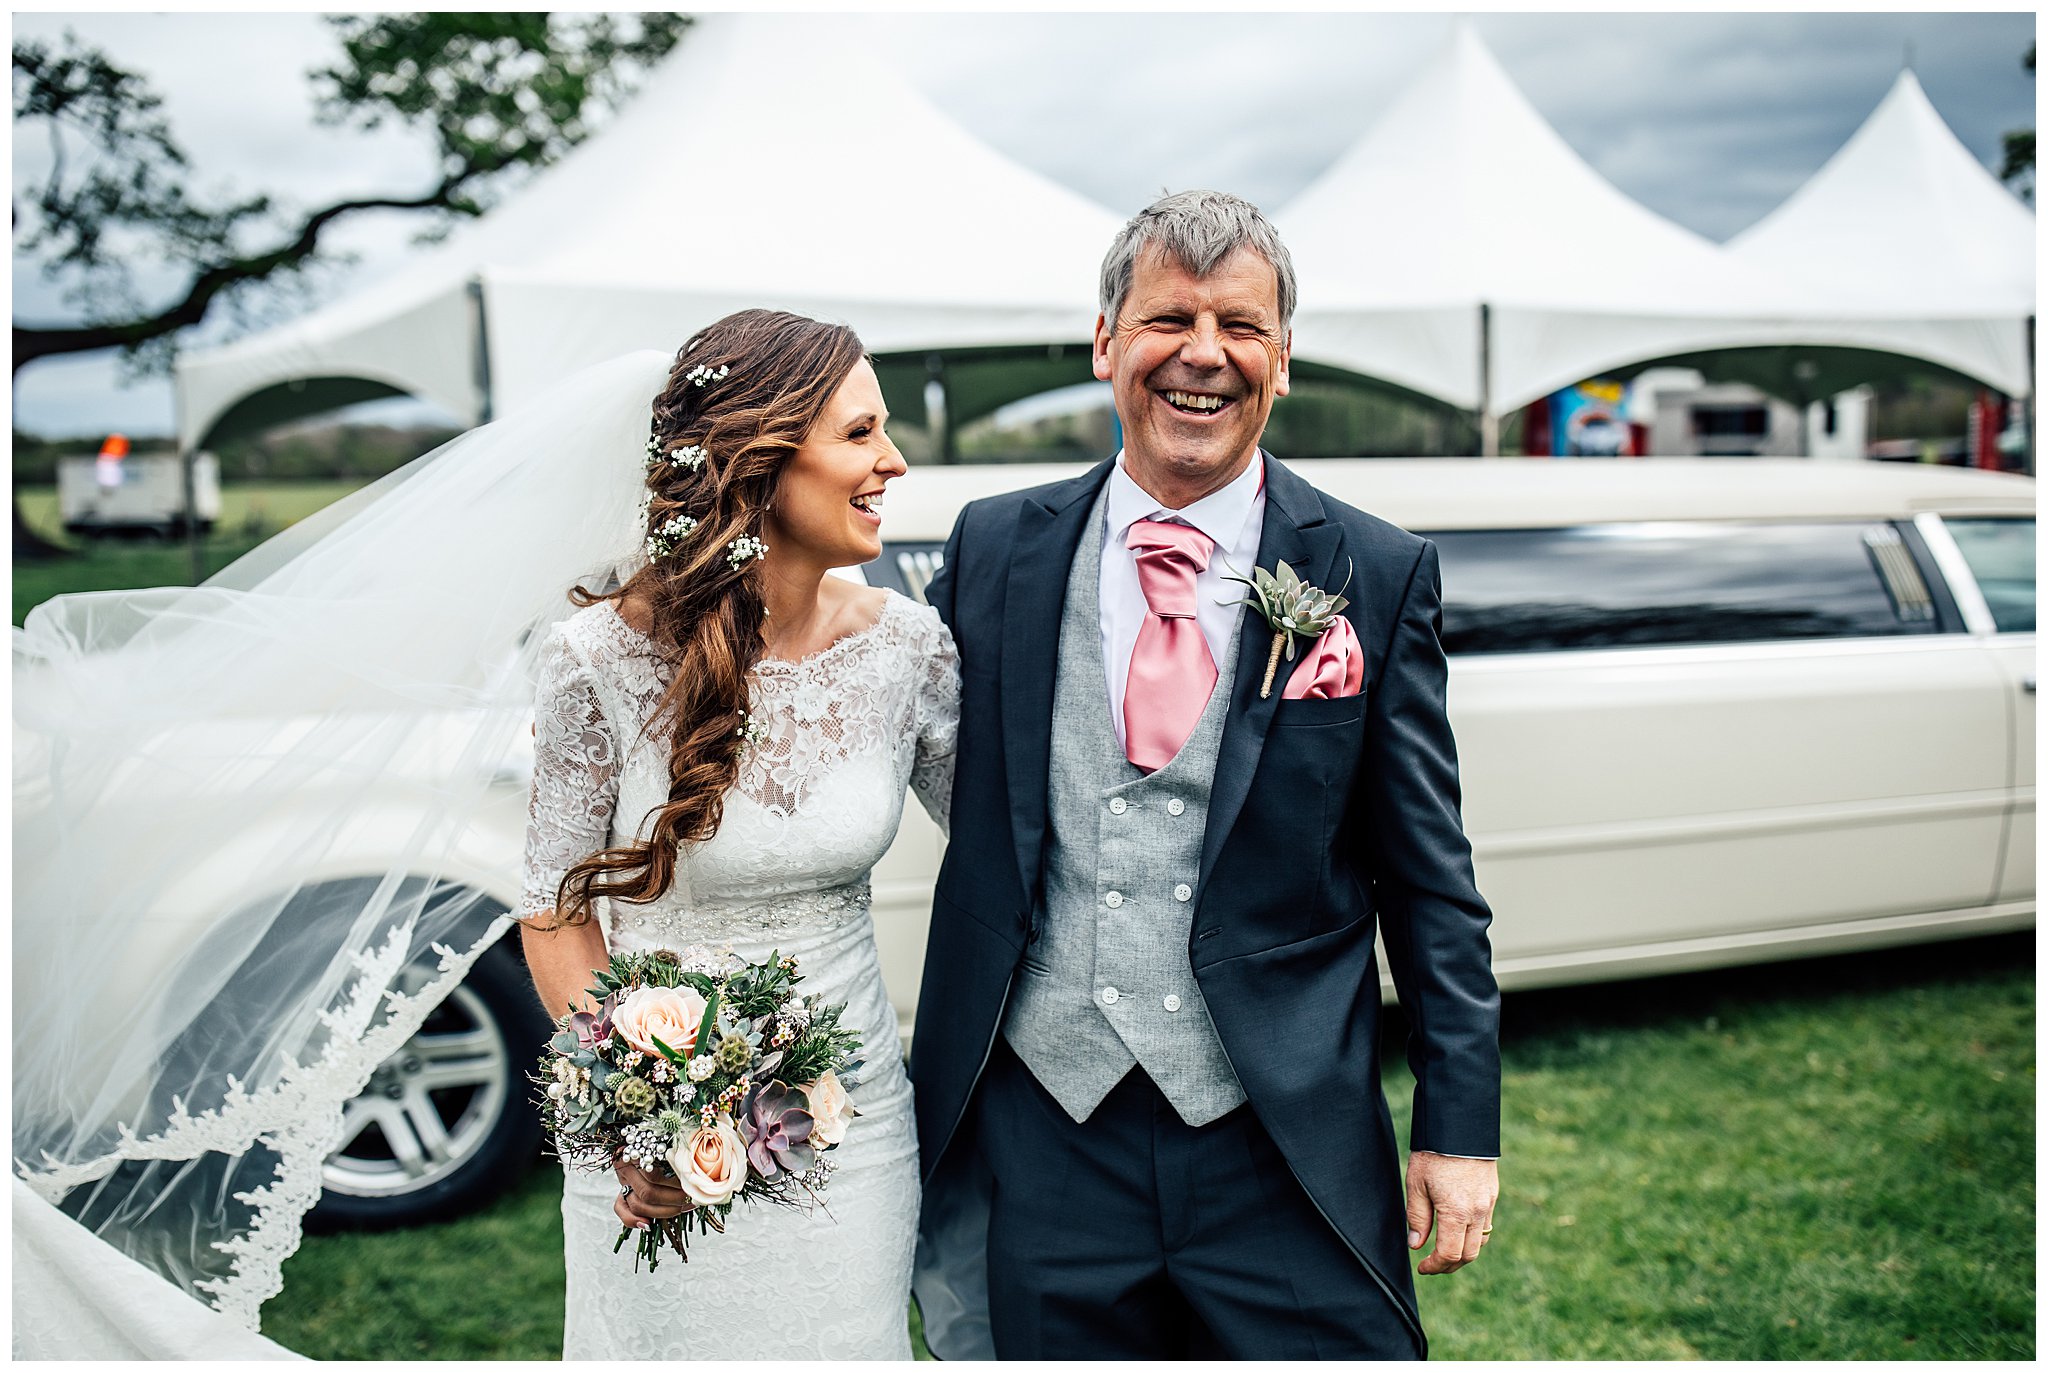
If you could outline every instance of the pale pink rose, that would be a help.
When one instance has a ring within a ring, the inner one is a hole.
[[[627,995],[612,1012],[612,1025],[631,1045],[645,1054],[654,1055],[660,1053],[654,1042],[657,1038],[679,1055],[687,1055],[694,1048],[706,1005],[704,998],[691,987],[669,988],[644,986]]]
[[[813,1121],[810,1138],[821,1146],[837,1145],[842,1142],[851,1119],[859,1114],[852,1106],[846,1091],[833,1072],[827,1070],[820,1078],[804,1087]]]
[[[712,1127],[700,1127],[685,1135],[670,1154],[669,1163],[678,1180],[677,1185],[698,1205],[716,1205],[731,1199],[745,1183],[748,1173],[745,1142],[729,1119],[723,1118]]]

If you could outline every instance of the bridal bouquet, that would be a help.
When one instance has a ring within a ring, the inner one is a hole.
[[[797,995],[797,960],[773,955],[762,964],[690,949],[616,953],[589,990],[599,1009],[563,1016],[533,1079],[545,1090],[540,1109],[562,1155],[578,1167],[607,1170],[619,1156],[653,1173],[665,1167],[695,1206],[681,1216],[640,1229],[636,1255],[655,1267],[664,1244],[684,1256],[691,1233],[722,1232],[735,1203],[744,1200],[806,1209],[820,1199],[834,1167],[824,1154],[840,1143],[855,1112],[846,1096],[859,1066],[860,1036],[839,1024],[845,1008]],[[636,1231],[623,1229],[615,1251]]]

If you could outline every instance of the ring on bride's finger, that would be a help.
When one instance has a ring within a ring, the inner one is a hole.
[[[620,1200],[627,1200],[631,1199],[633,1195],[633,1188],[631,1184],[622,1184],[620,1191]]]

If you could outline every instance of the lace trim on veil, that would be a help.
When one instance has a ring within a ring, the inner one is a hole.
[[[74,1188],[101,1180],[126,1160],[191,1160],[209,1153],[239,1154],[259,1143],[279,1155],[273,1181],[233,1196],[253,1209],[255,1219],[245,1231],[212,1246],[231,1257],[226,1278],[196,1282],[213,1308],[257,1332],[262,1304],[282,1290],[281,1267],[303,1240],[303,1216],[320,1198],[324,1160],[340,1145],[344,1104],[363,1090],[377,1067],[400,1049],[480,957],[511,926],[498,918],[472,947],[461,952],[438,942],[429,946],[439,959],[434,978],[413,992],[400,992],[393,984],[408,962],[409,928],[396,925],[380,947],[351,955],[358,974],[338,1005],[319,1012],[319,1021],[330,1032],[319,1056],[304,1065],[287,1056],[276,1083],[254,1091],[230,1074],[223,1104],[193,1116],[178,1099],[166,1128],[143,1138],[123,1123],[119,1150],[86,1163],[65,1164],[45,1152],[45,1167],[37,1170],[17,1160],[17,1171],[27,1186],[55,1206]],[[380,1004],[388,1011],[374,1026]]]

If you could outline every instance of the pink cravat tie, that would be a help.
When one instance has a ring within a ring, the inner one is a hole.
[[[1197,529],[1181,524],[1141,519],[1132,526],[1125,542],[1134,554],[1140,586],[1149,609],[1135,642],[1124,699],[1125,744],[1128,760],[1148,774],[1164,766],[1178,753],[1198,722],[1217,681],[1217,669],[1197,618],[1196,579],[1213,554],[1215,543]]]

